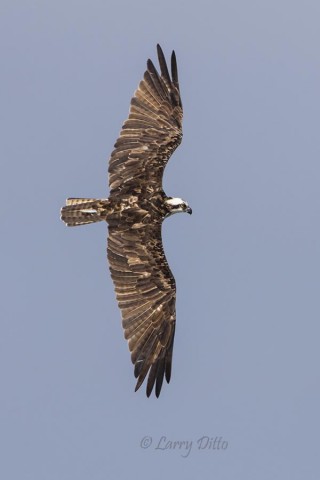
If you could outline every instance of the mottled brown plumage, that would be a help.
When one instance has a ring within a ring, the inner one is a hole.
[[[134,373],[137,379],[136,390],[140,387],[147,375],[147,396],[151,395],[154,385],[157,398],[160,393],[164,377],[170,382],[176,315],[175,310],[176,290],[175,281],[167,262],[163,249],[161,234],[161,227],[163,219],[173,213],[183,211],[191,213],[191,209],[185,201],[165,196],[162,186],[163,171],[171,155],[182,140],[182,105],[180,96],[175,52],[171,58],[171,78],[162,50],[158,44],[157,48],[161,74],[159,75],[150,59],[147,63],[147,70],[132,99],[128,119],[125,121],[109,161],[109,180],[110,194],[108,199],[99,200],[91,199],[68,199],[61,212],[62,219],[69,227],[104,220],[108,223],[109,231],[107,252],[111,276],[114,283],[117,301],[122,314],[122,323],[134,366]]]

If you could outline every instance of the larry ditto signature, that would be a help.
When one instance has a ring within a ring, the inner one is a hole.
[[[144,449],[148,449],[152,446],[154,450],[162,451],[167,450],[173,450],[180,451],[181,456],[185,458],[189,456],[192,449],[201,451],[205,450],[218,451],[225,451],[228,447],[228,441],[224,440],[222,436],[211,437],[207,436],[202,436],[195,440],[169,440],[166,436],[162,436],[157,440],[155,442],[151,436],[144,436],[140,442],[140,447]]]

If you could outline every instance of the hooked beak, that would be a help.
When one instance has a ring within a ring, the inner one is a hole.
[[[188,207],[186,211],[187,213],[191,215],[192,213],[192,208],[190,207]]]

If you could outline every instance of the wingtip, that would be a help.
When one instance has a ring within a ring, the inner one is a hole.
[[[149,57],[147,60],[147,64],[148,70],[154,69],[154,65],[151,59]]]
[[[134,392],[135,391],[136,393],[141,386],[143,382],[143,380],[138,380],[137,384],[136,384]],[[148,385],[146,389],[146,394],[147,398],[149,398],[152,392],[152,389],[148,388]],[[158,395],[156,391],[156,396],[158,397],[160,393],[159,391]]]
[[[162,49],[158,43],[157,46],[157,51],[159,64],[160,66],[161,76],[165,82],[167,86],[167,88],[169,88],[171,84],[171,80],[170,75],[168,70],[166,61],[165,56]]]
[[[138,387],[138,384],[136,384],[135,389],[134,391],[137,392],[140,387],[140,384]]]
[[[156,47],[157,49],[157,55],[159,60],[160,66],[161,64],[161,60],[165,58],[164,55],[162,48],[158,42]]]
[[[175,52],[173,49],[171,56],[171,70],[172,80],[177,89],[179,90],[179,85],[178,72],[176,56]]]

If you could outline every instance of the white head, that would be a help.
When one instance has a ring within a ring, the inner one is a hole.
[[[187,202],[180,198],[176,198],[168,197],[165,200],[165,204],[167,211],[168,212],[166,216],[172,215],[172,214],[181,212],[185,212],[191,214],[192,214],[192,210],[190,206],[189,206]]]

